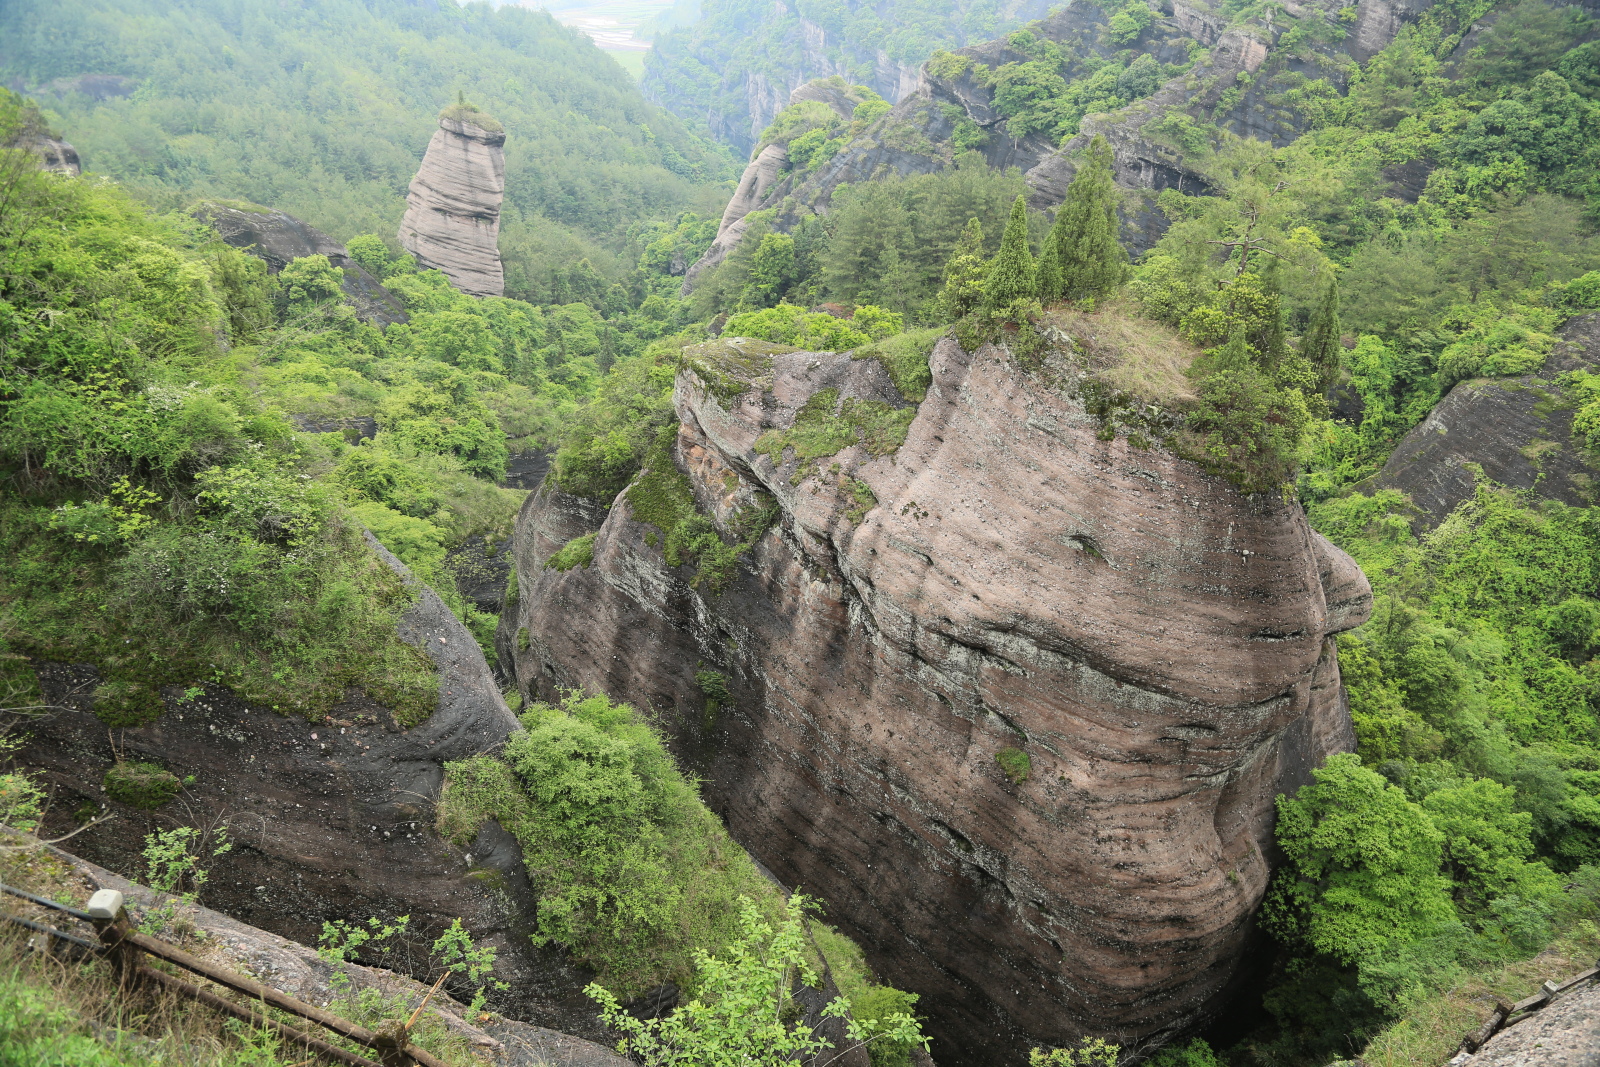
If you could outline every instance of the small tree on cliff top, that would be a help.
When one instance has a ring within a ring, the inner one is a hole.
[[[1112,172],[1113,156],[1109,145],[1103,136],[1096,136],[1089,147],[1087,161],[1074,178],[1050,234],[1060,266],[1061,277],[1060,288],[1054,293],[1040,293],[1043,299],[1082,299],[1101,298],[1121,285],[1125,270],[1125,256],[1117,238],[1116,200]]]
[[[1014,203],[1004,233],[999,251],[990,266],[984,285],[984,305],[991,309],[1001,310],[1037,295],[1034,262],[1028,242],[1025,198],[1019,194]]]
[[[951,257],[945,267],[939,301],[944,313],[954,320],[964,317],[982,304],[984,296],[984,285],[987,268],[983,254],[983,230],[978,218],[969,219]]]

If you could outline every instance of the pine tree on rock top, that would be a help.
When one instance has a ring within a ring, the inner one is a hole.
[[[1059,298],[1078,300],[1103,297],[1121,285],[1125,268],[1125,256],[1117,238],[1116,199],[1112,173],[1113,155],[1106,138],[1097,135],[1090,144],[1086,163],[1073,180],[1051,233],[1059,260],[1062,279]]]
[[[1033,298],[1037,295],[1034,261],[1028,242],[1025,198],[1019,194],[1015,201],[997,254],[990,266],[984,285],[984,305],[993,310],[1005,309],[1019,301]]]
[[[952,320],[959,320],[982,305],[987,267],[983,253],[983,229],[978,218],[969,219],[951,257],[945,267],[939,300],[942,310]]]

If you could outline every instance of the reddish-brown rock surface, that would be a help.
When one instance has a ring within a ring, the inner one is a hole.
[[[1274,795],[1299,784],[1324,755],[1353,745],[1330,634],[1365,620],[1371,591],[1353,561],[1310,530],[1298,505],[1270,495],[1251,498],[1168,453],[1100,439],[1081,403],[1023,373],[1006,353],[986,347],[971,355],[947,339],[933,353],[934,382],[897,454],[875,458],[852,446],[801,479],[751,448],[765,427],[787,427],[806,398],[823,389],[906,406],[879,363],[842,354],[742,354],[724,363],[755,385],[725,407],[691,370],[679,376],[677,462],[719,523],[762,490],[781,503],[781,513],[720,594],[689,586],[693,567],[667,567],[654,529],[634,521],[624,496],[601,518],[592,567],[561,572],[540,567],[560,536],[582,533],[571,504],[554,491],[531,498],[518,526],[519,602],[505,622],[520,687],[535,698],[572,685],[606,692],[655,713],[735,836],[782,879],[826,900],[829,919],[863,943],[882,978],[919,993],[941,1064],[1016,1062],[1029,1044],[1064,1044],[1087,1032],[1144,1049],[1220,1011],[1243,967],[1254,911],[1268,883]],[[726,674],[733,705],[708,709],[696,672]],[[1014,785],[995,758],[1004,748],[1026,751],[1032,770]],[[869,485],[879,503],[853,524],[853,478]]]

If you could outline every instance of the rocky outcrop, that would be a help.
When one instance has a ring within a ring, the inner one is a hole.
[[[714,2],[694,24],[657,37],[641,86],[646,98],[689,120],[708,124],[714,136],[747,155],[796,89],[811,80],[838,76],[866,85],[892,103],[903,99],[918,83],[918,68],[929,52],[897,60],[877,45],[881,38],[860,22],[846,23],[846,12],[819,14],[816,22],[782,2],[751,10],[721,9]],[[1049,0],[1007,0],[978,14],[966,0],[956,0],[943,8],[944,25],[931,34],[926,10],[915,11],[916,25],[907,27],[901,23],[902,11],[893,4],[878,4],[869,15],[887,30],[926,39],[936,35],[959,44],[973,39],[973,23],[1001,33],[1047,13]]]
[[[783,205],[774,227],[786,232],[805,214],[829,212],[834,190],[849,183],[938,171],[954,161],[956,130],[983,137],[980,150],[991,167],[1024,170],[1032,208],[1049,211],[1061,202],[1085,148],[1096,134],[1104,134],[1113,148],[1115,177],[1123,193],[1123,244],[1134,254],[1149,248],[1165,230],[1166,218],[1154,207],[1154,197],[1168,187],[1192,195],[1210,192],[1210,185],[1167,119],[1219,125],[1238,135],[1284,145],[1306,130],[1310,118],[1292,104],[1291,87],[1320,78],[1342,91],[1351,60],[1365,60],[1430,5],[1430,0],[1368,0],[1358,6],[1357,31],[1334,43],[1308,44],[1301,38],[1293,49],[1276,47],[1287,28],[1266,23],[1229,27],[1229,19],[1206,0],[1172,3],[1131,43],[1114,42],[1107,34],[1108,14],[1089,0],[1072,0],[1028,28],[1057,46],[1069,58],[1064,78],[1090,73],[1089,62],[1108,60],[1127,50],[1150,55],[1162,64],[1187,64],[1192,50],[1206,49],[1200,62],[1148,95],[1114,111],[1084,117],[1078,135],[1058,147],[1044,130],[1014,137],[980,70],[1035,60],[1005,38],[957,50],[973,64],[957,74],[923,69],[915,87],[886,115],[798,185],[780,181],[753,210]],[[1336,20],[1340,7],[1330,2],[1288,6],[1295,17]],[[1396,180],[1404,194],[1409,172]]]
[[[328,235],[285,213],[253,205],[205,200],[192,209],[195,217],[213,227],[225,243],[251,253],[265,261],[270,272],[276,274],[294,259],[321,254],[343,272],[342,290],[359,317],[378,326],[407,321],[408,316],[400,300],[348,254],[347,249]]]
[[[34,663],[51,715],[30,724],[31,742],[19,758],[42,774],[54,797],[48,836],[73,829],[73,810],[106,802],[101,778],[116,758],[152,759],[180,777],[194,777],[172,808],[147,812],[109,801],[117,819],[73,837],[75,853],[130,878],[143,874],[145,834],[172,826],[176,812],[188,826],[228,825],[233,851],[210,861],[205,903],[237,920],[304,944],[316,944],[324,920],[411,915],[409,957],[424,968],[432,941],[455,917],[499,950],[499,969],[512,988],[490,1000],[497,1011],[576,1036],[605,1040],[590,1001],[580,993],[590,976],[555,948],[536,949],[527,937],[534,901],[515,838],[490,822],[465,849],[440,838],[431,827],[445,763],[496,747],[517,727],[472,636],[430,589],[420,588],[418,601],[402,616],[401,635],[430,658],[439,670],[439,708],[422,724],[403,730],[386,709],[354,689],[325,721],[315,722],[245,703],[223,687],[208,685],[191,700],[178,688],[164,691],[168,712],[147,726],[110,732],[91,712],[95,670],[70,664]],[[383,561],[404,575],[404,567],[373,541]]]
[[[1461,1054],[1449,1061],[1449,1067],[1600,1067],[1600,985],[1590,982],[1556,999],[1549,1005],[1496,1034],[1475,1054]]]
[[[967,352],[946,338],[932,352],[933,383],[897,453],[875,457],[854,446],[809,465],[754,449],[820,391],[908,408],[877,361],[721,341],[705,347],[678,379],[676,462],[700,509],[728,533],[774,503],[776,519],[741,557],[721,591],[664,562],[659,531],[636,521],[625,494],[607,511],[576,515],[550,492],[529,499],[515,538],[520,599],[503,622],[517,683],[530,698],[582,686],[650,710],[735,836],[780,879],[824,898],[830,919],[863,945],[881,977],[919,994],[940,1064],[1021,1063],[1029,1045],[1065,1045],[1088,1033],[1146,1050],[1222,1011],[1242,973],[1255,910],[1270,877],[1274,795],[1300,785],[1326,754],[1354,747],[1331,635],[1367,618],[1371,590],[1351,560],[1311,530],[1297,504],[1271,494],[1252,498],[1167,452],[1102,438],[1080,400],[1023,372],[1001,349]],[[560,539],[597,530],[592,566],[562,572],[541,567]],[[725,678],[728,701],[707,699],[706,671]]]
[[[50,129],[36,106],[30,100],[22,100],[5,125],[0,125],[0,148],[21,149],[35,156],[44,171],[74,176],[81,174],[81,161],[75,148]]]
[[[504,158],[505,132],[490,117],[461,106],[444,111],[419,169],[409,187],[406,211],[398,234],[401,243],[423,267],[441,270],[460,291],[476,296],[501,296],[504,292],[504,276],[498,248],[500,210],[505,191]]]
[[[208,962],[245,974],[305,1002],[323,1006],[336,997],[358,996],[370,988],[386,998],[401,997],[411,1004],[420,1003],[428,991],[428,985],[388,970],[346,962],[340,971],[349,983],[339,991],[332,987],[334,968],[311,948],[204,907],[182,905],[179,914],[200,937],[184,948]],[[625,1067],[627,1061],[608,1047],[559,1032],[493,1015],[470,1021],[467,1005],[439,992],[429,1002],[429,1011],[454,1036],[466,1042],[480,1062],[497,1067]],[[52,849],[57,857],[71,865],[84,885],[76,903],[81,905],[95,889],[113,889],[123,893],[130,911],[136,915],[163,902],[163,898],[148,888],[80,858]],[[57,911],[38,916],[60,928],[73,924]],[[93,940],[93,930],[79,929],[79,934]]]
[[[681,293],[686,296],[690,293],[697,278],[721,263],[738,244],[747,229],[748,215],[759,207],[782,178],[788,162],[787,151],[784,145],[772,144],[766,146],[746,168],[734,194],[725,208],[716,237],[705,253],[688,268]]]
[[[1440,403],[1400,441],[1380,472],[1357,489],[1395,489],[1405,494],[1416,510],[1414,524],[1419,531],[1436,525],[1472,494],[1479,476],[1513,488],[1536,491],[1539,496],[1581,507],[1597,503],[1600,475],[1591,456],[1571,434],[1575,402],[1558,377],[1571,370],[1594,370],[1600,363],[1600,313],[1589,313],[1570,320],[1559,332],[1560,340],[1538,373],[1511,379],[1476,379],[1458,383]]]

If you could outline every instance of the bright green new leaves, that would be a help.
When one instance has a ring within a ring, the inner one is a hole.
[[[1346,964],[1356,964],[1391,947],[1428,938],[1456,919],[1448,880],[1440,871],[1445,838],[1422,809],[1353,755],[1339,753],[1313,772],[1315,783],[1278,800],[1278,842],[1292,863],[1276,878],[1263,911],[1268,925],[1282,938],[1303,943]]]
[[[1534,852],[1531,838],[1532,814],[1516,810],[1516,790],[1487,779],[1475,779],[1430,792],[1421,804],[1443,836],[1445,866],[1456,886],[1458,903],[1469,912],[1482,913],[1495,899],[1511,896],[1541,902],[1554,900],[1561,892],[1561,879],[1545,865],[1528,861]]]
[[[1002,310],[1038,295],[1033,256],[1029,247],[1025,198],[1019,194],[1012,206],[999,251],[990,265],[984,283],[984,305],[989,309]]]
[[[657,735],[630,707],[573,692],[558,706],[532,704],[500,757],[482,756],[451,764],[439,811],[440,832],[469,841],[486,819],[495,819],[518,838],[538,900],[538,937],[563,944],[598,972],[601,983],[626,998],[670,979],[684,986],[693,978],[695,953],[725,943],[735,937],[739,895],[773,903],[773,891],[676,768]]]
[[[872,305],[857,307],[851,318],[842,319],[826,312],[809,312],[797,305],[782,304],[760,311],[746,312],[729,318],[722,335],[729,337],[749,337],[784,344],[811,351],[839,351],[859,347],[900,332],[904,323],[903,316]]]
[[[943,284],[938,300],[940,310],[952,320],[959,320],[982,305],[987,264],[984,255],[984,237],[980,220],[975,217],[968,220],[954,252],[946,264],[943,273]]]
[[[617,1044],[618,1051],[652,1067],[779,1067],[832,1050],[832,1045],[805,1023],[791,993],[796,981],[815,986],[818,980],[808,961],[805,913],[812,903],[796,892],[786,901],[782,919],[774,924],[750,898],[739,898],[739,934],[714,955],[698,949],[695,954],[694,998],[663,1018],[641,1020],[625,1011],[612,992],[594,983],[584,991],[601,1005],[601,1018],[626,1036]],[[915,1019],[905,1011],[877,1015],[869,1027],[852,1019],[845,1032],[854,1045],[891,1044],[906,1047],[927,1044]],[[822,1018],[848,1018],[851,1002],[843,996],[832,999],[822,1010]]]

